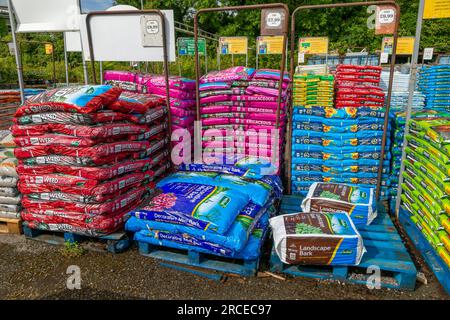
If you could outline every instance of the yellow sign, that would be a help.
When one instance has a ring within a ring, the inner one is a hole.
[[[328,53],[328,49],[329,41],[328,37],[306,37],[304,38],[300,38],[299,41],[299,51],[300,53],[309,54],[326,54]]]
[[[221,54],[247,54],[248,46],[248,38],[246,37],[220,37],[219,41],[220,51]]]
[[[49,55],[53,54],[53,45],[51,44],[45,44],[45,52],[48,56]]]
[[[399,55],[412,55],[414,50],[414,46],[415,38],[413,37],[399,37],[397,43],[397,47],[396,54]],[[385,53],[392,54],[393,48],[393,37],[384,37],[382,43],[382,47],[381,51]]]
[[[258,37],[257,38],[257,47],[258,53],[259,55],[268,54],[282,54],[283,50],[284,36],[260,36]]]
[[[423,19],[431,19],[446,18],[450,18],[450,0],[425,0],[425,3]]]

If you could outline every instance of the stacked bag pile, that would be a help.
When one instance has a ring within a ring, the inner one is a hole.
[[[378,106],[378,101],[366,105],[359,103],[361,99],[366,99],[363,92],[370,92],[379,81],[378,67],[354,66],[338,65],[335,77],[335,89],[340,93],[336,97],[336,107],[322,106],[306,106],[294,104],[293,112],[292,156],[291,177],[292,193],[306,195],[312,183],[317,182],[343,183],[361,187],[372,188],[376,186],[379,166],[385,114],[385,110]],[[382,198],[386,200],[388,193],[388,177],[391,156],[389,150],[390,143],[387,139],[387,146],[383,163],[383,177],[381,193]],[[294,82],[294,90],[308,90],[303,87],[297,88]],[[356,92],[361,90],[351,98],[349,92]],[[367,78],[358,74],[369,74]],[[354,69],[358,71],[355,76],[354,71],[349,72]],[[377,87],[376,92],[383,92]],[[364,98],[360,98],[359,93],[363,94]],[[351,106],[345,106],[347,102]],[[378,75],[377,81],[375,75]],[[369,87],[366,82],[370,83]]]
[[[442,114],[445,116],[438,118],[415,118],[409,122],[410,132],[407,138],[405,169],[403,176],[402,193],[401,198],[403,206],[410,214],[410,218],[423,234],[446,264],[450,267],[450,171],[450,139],[449,135],[450,121],[448,114]]]
[[[379,86],[380,82],[380,76],[382,68],[377,66],[338,65],[335,74],[335,108],[348,107],[378,107],[382,108],[384,105],[384,96],[383,89]]]
[[[195,115],[195,81],[186,78],[175,76],[169,76],[169,83],[170,110],[172,123],[172,132],[178,129],[186,129],[193,138]],[[165,77],[160,75],[141,74],[127,71],[105,71],[104,76],[105,84],[118,86],[124,90],[144,94],[152,94],[166,99],[166,90]]]
[[[14,155],[15,144],[12,136],[10,130],[0,130],[0,218],[20,218],[20,209],[21,197],[17,188],[18,176],[16,169],[17,165],[17,160]]]
[[[15,111],[20,104],[21,103],[20,92],[16,90],[0,90],[0,130],[9,128]]]
[[[439,109],[448,111],[450,108],[450,65],[435,65],[431,66],[423,66],[419,71],[418,90],[425,94],[426,98],[426,108],[433,109]]]
[[[31,228],[55,231],[64,231],[93,236],[99,236],[116,231],[123,226],[127,212],[135,208],[154,188],[154,180],[165,172],[169,168],[166,108],[161,97],[125,92],[114,86],[79,86],[46,91],[30,98],[16,111],[12,131],[16,146],[14,153],[18,160],[17,171],[19,175],[18,188],[23,195],[21,216],[27,226]]]
[[[258,259],[261,253],[261,248],[268,230],[268,218],[275,213],[274,202],[281,198],[282,192],[281,180],[275,175],[262,175],[260,166],[247,162],[234,166],[224,164],[220,165],[194,164],[180,166],[180,171],[161,180],[157,185],[157,190],[154,197],[138,209],[131,211],[131,217],[126,224],[126,229],[135,233],[134,240],[157,246],[188,250],[224,257],[251,260]]]
[[[333,107],[334,79],[332,75],[327,76],[323,75],[317,75],[295,74],[293,81],[293,104],[307,107],[316,106]]]
[[[211,72],[200,78],[200,109],[204,152],[216,156],[227,154],[249,155],[263,159],[274,158],[274,163],[279,169],[280,165],[280,155],[283,149],[286,118],[286,110],[290,94],[288,87],[290,82],[289,76],[285,73],[282,79],[282,91],[279,122],[279,132],[276,131],[280,70],[262,69],[257,70],[250,68],[239,66],[224,70]]]

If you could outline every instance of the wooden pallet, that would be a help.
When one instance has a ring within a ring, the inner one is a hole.
[[[22,234],[22,220],[19,218],[4,218],[0,217],[0,234]]]
[[[26,221],[23,225],[23,231],[26,238],[32,240],[43,242],[54,245],[64,246],[67,242],[80,244],[84,249],[99,252],[121,253],[127,250],[132,245],[132,238],[125,232],[117,232],[99,237],[93,237],[66,232],[52,231],[28,228]]]
[[[304,266],[283,264],[275,252],[276,251],[272,251],[270,264],[272,272],[279,272],[294,276],[305,277],[320,279],[328,279],[360,284],[366,284],[371,274],[367,269],[372,266],[378,266],[381,272],[381,287],[406,290],[414,290],[415,286],[417,271],[414,264],[395,227],[387,213],[386,204],[378,204],[378,216],[370,226],[360,227],[359,231],[363,239],[364,245],[367,251],[364,255],[361,262],[358,266]],[[281,211],[285,213],[291,213],[298,212],[296,203],[301,200],[298,196],[287,196],[282,203],[282,207]]]
[[[418,228],[410,219],[410,215],[404,208],[400,207],[399,214],[399,221],[401,226],[404,230],[410,240],[415,247],[420,253],[426,263],[438,280],[449,296],[450,294],[450,269],[436,252],[429,242],[426,239]]]
[[[236,274],[244,277],[255,276],[259,267],[260,259],[249,260],[228,258],[221,257],[210,254],[201,253],[193,250],[183,250],[153,245],[145,242],[138,242],[139,251],[142,256],[154,258],[167,263],[174,263],[186,266],[183,271],[187,271],[192,273],[199,274],[189,270],[188,268],[200,268],[221,273]],[[202,276],[206,276],[207,273],[203,273]]]

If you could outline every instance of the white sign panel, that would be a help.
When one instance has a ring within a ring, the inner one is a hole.
[[[80,9],[78,0],[11,0],[17,19],[17,32],[52,32],[75,31],[80,29],[79,22]]]
[[[90,24],[91,34],[95,61],[164,61],[162,43],[157,42],[154,36],[157,30],[155,22],[160,20],[153,14],[137,14],[117,15],[95,15],[91,17]],[[174,62],[176,58],[174,19],[173,10],[160,10],[165,16],[166,38],[166,43],[168,55],[168,61]],[[86,20],[86,15],[82,15],[80,22],[81,35],[83,51],[84,56],[87,61],[91,61],[88,42]]]
[[[69,52],[82,52],[82,49],[80,32],[75,31],[73,32],[64,32],[64,34],[66,45],[66,51]]]
[[[388,63],[389,55],[387,52],[381,52],[380,61],[380,63]]]
[[[426,60],[432,60],[433,58],[434,48],[424,48],[424,52],[423,59]]]

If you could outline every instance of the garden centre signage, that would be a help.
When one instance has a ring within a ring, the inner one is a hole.
[[[191,37],[181,37],[177,39],[178,55],[181,56],[191,56],[195,55],[195,39]],[[206,53],[206,40],[203,38],[198,38],[198,51],[199,55],[205,55]]]
[[[396,20],[395,22],[396,14],[396,10],[393,6],[387,5],[379,6],[376,9],[375,32],[376,35],[387,34],[393,34],[395,30]]]
[[[281,54],[283,53],[283,49],[284,37],[282,36],[261,36],[257,38],[257,51],[258,55],[269,54]]]
[[[399,37],[397,43],[397,47],[396,54],[399,55],[411,55],[413,54],[415,37]],[[382,50],[380,51],[390,54],[392,54],[393,46],[393,37],[384,37],[382,41]]]
[[[328,37],[305,37],[299,39],[299,52],[305,54],[326,54],[328,53],[328,49],[329,41]]]
[[[248,46],[248,38],[246,37],[219,37],[220,54],[247,54]]]
[[[450,0],[425,0],[425,3],[423,19],[429,19],[446,18],[450,18]]]
[[[278,9],[263,9],[261,12],[261,35],[266,36],[284,35],[283,33],[287,32],[287,28],[286,13],[284,9],[280,8]]]

